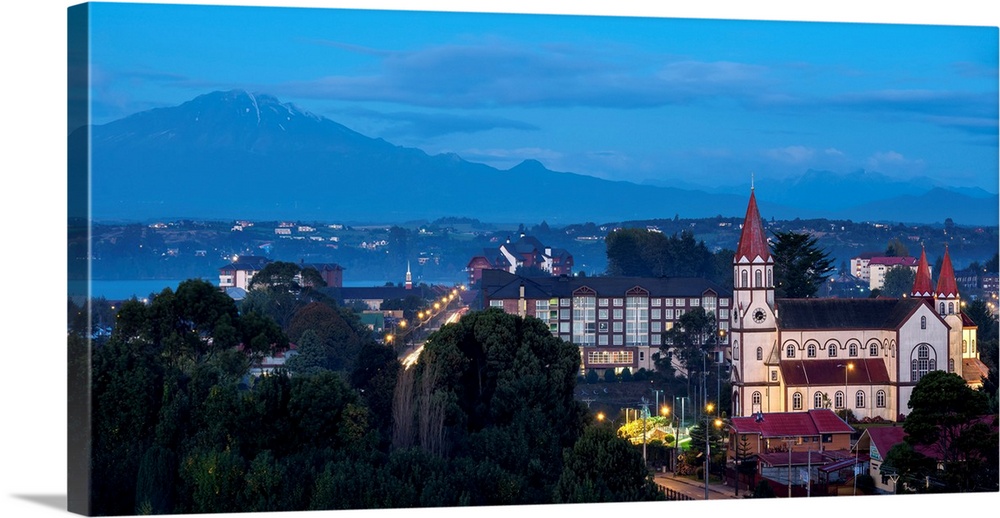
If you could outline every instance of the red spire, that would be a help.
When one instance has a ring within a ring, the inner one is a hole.
[[[771,261],[770,251],[765,234],[757,206],[753,189],[752,189],[739,243],[735,257],[735,261],[739,262],[745,259],[751,262],[755,261],[759,257],[765,261]]]
[[[947,245],[943,260],[936,291],[937,298],[958,298],[959,295],[955,276]]]
[[[921,255],[918,264],[915,280],[911,294],[914,297],[933,297],[930,269],[928,264],[925,250],[922,248]]]

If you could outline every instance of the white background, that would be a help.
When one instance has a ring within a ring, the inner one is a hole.
[[[54,516],[66,514],[66,357],[65,353],[66,259],[66,9],[75,2],[42,0],[5,2],[0,17],[0,85],[0,157],[2,161],[0,191],[0,265],[0,348],[0,430],[0,508],[3,516]],[[979,0],[952,0],[914,7],[917,2],[852,0],[806,2],[763,0],[752,2],[707,0],[680,7],[648,7],[646,3],[676,3],[617,0],[613,2],[492,0],[341,1],[289,1],[295,6],[618,15],[786,20],[806,20],[998,26],[997,8],[990,2]],[[608,513],[747,513],[794,510],[814,516],[833,516],[854,511],[908,513],[921,508],[938,513],[996,510],[1000,499],[997,493],[986,495],[835,498],[709,503],[699,502],[476,509],[473,513],[497,516],[508,513],[539,512],[607,517]],[[311,512],[312,516],[397,516],[402,511]],[[460,516],[468,509],[406,510],[406,516]],[[242,5],[277,5],[281,2],[204,1],[199,3]],[[272,516],[301,516],[290,513],[276,513]]]

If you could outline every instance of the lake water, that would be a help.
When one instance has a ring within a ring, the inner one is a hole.
[[[174,290],[186,279],[166,280],[94,280],[90,282],[91,296],[95,298],[103,297],[109,300],[126,300],[134,297],[138,299],[146,298],[152,293],[158,293],[168,287]],[[348,287],[363,287],[384,286],[387,281],[345,281],[344,285]],[[70,282],[70,295],[83,295],[86,291],[84,281]],[[212,279],[206,278],[206,280],[214,285],[218,285],[218,278]],[[440,284],[450,285],[454,283],[445,281]],[[434,281],[428,284],[436,284]]]

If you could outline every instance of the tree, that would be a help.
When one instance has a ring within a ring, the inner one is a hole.
[[[586,428],[574,445],[564,453],[563,467],[554,491],[554,502],[560,503],[628,502],[637,501],[664,500],[664,494],[657,486],[645,465],[641,454],[626,441],[616,436],[610,428],[602,426],[591,426]]]
[[[953,491],[971,491],[996,490],[998,479],[996,450],[997,440],[997,424],[995,415],[988,415],[989,409],[987,396],[983,393],[970,388],[958,374],[941,371],[931,371],[922,377],[913,390],[908,405],[911,411],[903,422],[903,427],[906,433],[905,441],[915,448],[922,447],[929,448],[939,453],[944,464],[944,483]]]
[[[829,275],[833,268],[829,253],[818,248],[817,239],[807,234],[792,232],[776,232],[772,248],[774,259],[775,292],[777,297],[790,298],[806,298],[815,296],[819,287]]]
[[[888,243],[884,253],[886,257],[909,257],[909,251],[905,244],[898,238],[893,238]]]
[[[708,355],[716,343],[716,324],[714,314],[706,312],[702,307],[696,307],[688,311],[678,318],[673,328],[664,333],[665,339],[660,349],[660,357],[675,357],[679,359],[685,370],[686,376],[689,382],[694,381],[704,387],[707,382],[706,376],[708,375],[707,362]]]
[[[909,294],[913,288],[916,275],[914,271],[908,267],[897,266],[890,269],[886,272],[883,287],[880,291],[881,296],[892,298],[900,298],[905,294]]]

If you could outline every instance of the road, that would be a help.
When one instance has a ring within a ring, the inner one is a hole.
[[[400,359],[405,369],[408,368],[416,363],[423,348],[424,342],[415,343],[412,348],[405,350]],[[462,307],[451,311],[441,324],[441,326],[457,322],[469,309],[466,307]],[[429,329],[429,333],[434,331],[438,328]]]
[[[657,484],[663,487],[682,494],[696,500],[703,500],[705,497],[705,491],[703,482],[699,482],[682,477],[676,477],[671,473],[656,473],[654,479]],[[710,500],[717,499],[726,499],[739,498],[734,495],[734,488],[719,484],[710,484],[708,495]]]

